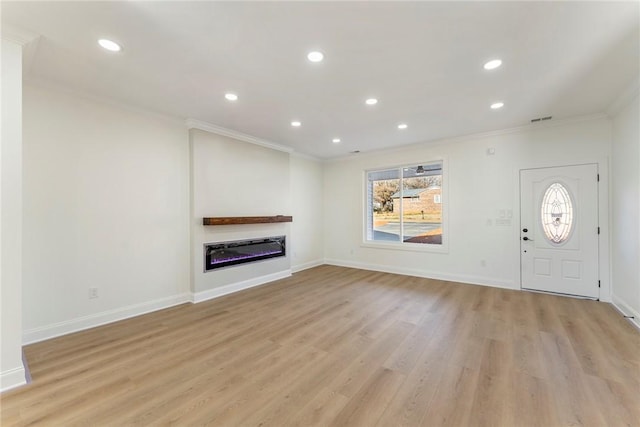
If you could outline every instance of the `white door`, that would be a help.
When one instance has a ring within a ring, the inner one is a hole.
[[[521,220],[520,224],[521,274],[522,288],[597,298],[599,297],[598,265],[598,173],[596,164],[520,170]]]

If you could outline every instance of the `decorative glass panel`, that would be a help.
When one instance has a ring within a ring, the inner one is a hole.
[[[542,228],[548,240],[553,243],[558,244],[563,243],[570,235],[573,225],[574,218],[573,205],[571,198],[566,188],[561,184],[556,182],[550,185],[545,192],[542,199],[541,214]]]

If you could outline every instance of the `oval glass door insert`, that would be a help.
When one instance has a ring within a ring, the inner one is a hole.
[[[572,230],[574,221],[574,212],[573,205],[570,194],[565,187],[561,183],[555,182],[550,185],[545,192],[542,199],[541,210],[541,216],[542,228],[547,239],[554,244],[561,244],[567,240]]]

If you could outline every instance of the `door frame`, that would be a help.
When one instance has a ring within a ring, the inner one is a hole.
[[[576,160],[562,160],[543,162],[524,162],[514,166],[513,174],[514,178],[514,207],[513,248],[512,252],[518,258],[513,261],[518,267],[514,273],[514,281],[519,289],[523,291],[521,273],[522,269],[520,249],[521,225],[521,216],[520,171],[526,169],[537,169],[590,164],[597,164],[598,172],[600,178],[598,188],[598,220],[600,228],[600,233],[598,241],[598,261],[600,286],[599,293],[599,301],[611,302],[610,240],[609,199],[610,184],[609,175],[609,157],[600,158],[580,158]]]

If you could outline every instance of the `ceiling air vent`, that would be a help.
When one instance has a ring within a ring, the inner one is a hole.
[[[534,123],[544,121],[551,120],[552,118],[552,116],[548,116],[539,118],[531,119],[531,122]]]

